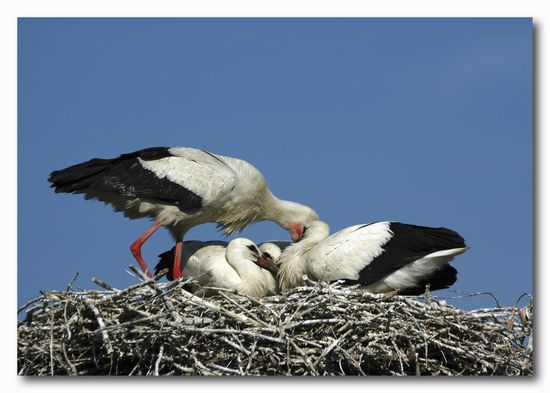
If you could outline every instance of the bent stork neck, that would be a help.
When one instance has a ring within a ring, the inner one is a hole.
[[[328,226],[320,228],[310,228],[304,238],[297,243],[292,244],[285,249],[281,255],[278,262],[280,264],[278,277],[281,289],[287,291],[296,287],[305,285],[305,281],[302,277],[306,272],[306,260],[308,252],[319,243],[329,236]]]
[[[268,189],[264,201],[264,219],[275,222],[285,229],[290,230],[291,227],[296,224],[300,224],[304,225],[311,221],[318,219],[318,217],[314,210],[307,206],[291,201],[283,200],[275,197]]]
[[[235,250],[227,250],[226,257],[227,262],[236,272],[239,276],[240,280],[239,288],[238,292],[257,298],[262,297],[263,293],[266,291],[262,269],[240,252]]]

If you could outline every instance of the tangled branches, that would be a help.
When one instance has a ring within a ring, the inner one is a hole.
[[[215,297],[202,299],[186,291],[184,280],[161,285],[152,279],[122,290],[117,290],[94,278],[104,291],[54,291],[44,293],[21,308],[26,314],[18,326],[18,369],[20,375],[532,375],[532,303],[525,308],[500,307],[467,312],[453,307],[434,297],[421,298],[398,296],[385,299],[337,284],[317,284],[258,301],[219,288]]]

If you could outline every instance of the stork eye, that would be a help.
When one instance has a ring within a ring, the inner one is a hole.
[[[273,257],[267,252],[263,252],[264,257],[265,257],[269,259],[273,259]]]
[[[253,245],[248,245],[247,247],[253,254],[257,256],[258,255],[259,255],[257,248]]]

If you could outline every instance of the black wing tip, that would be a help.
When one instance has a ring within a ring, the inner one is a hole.
[[[172,156],[168,147],[152,147],[129,153],[123,154],[117,158],[111,159],[94,159],[59,170],[51,172],[48,180],[57,193],[98,193],[111,194],[129,198],[139,198],[165,204],[177,206],[180,210],[187,211],[203,208],[203,197],[184,187],[165,178],[158,177],[151,171],[138,164],[138,160],[152,161]]]
[[[426,286],[429,285],[429,291],[435,291],[449,288],[456,283],[458,276],[458,270],[449,264],[446,264],[440,269],[436,271],[430,276],[419,282],[417,286],[405,289],[400,291],[399,294],[402,295],[416,296],[424,294],[426,291]]]
[[[390,228],[394,234],[401,232],[410,234],[415,237],[414,232],[423,234],[426,238],[430,238],[434,243],[439,245],[441,249],[462,248],[467,246],[464,238],[455,230],[445,227],[433,227],[423,226],[392,221],[390,224]]]
[[[435,229],[439,230],[442,234],[443,233],[447,234],[450,238],[454,238],[456,242],[460,244],[461,248],[467,246],[464,237],[454,230],[446,227],[440,227]]]
[[[142,149],[129,153],[122,154],[114,160],[122,159],[135,158],[139,158],[145,161],[150,161],[164,158],[173,156],[168,150],[172,147],[161,146],[159,147],[151,147]]]
[[[133,158],[140,158],[146,161],[169,157],[172,156],[169,152],[170,147],[164,147],[153,147],[141,149],[130,153],[124,153],[115,158],[106,159],[104,158],[93,158],[83,162],[71,165],[61,170],[55,170],[51,172],[47,181],[54,182],[56,177],[64,176],[77,170],[83,170],[88,171],[92,170],[92,168],[105,165],[116,161]]]

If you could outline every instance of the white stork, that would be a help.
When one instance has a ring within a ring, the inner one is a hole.
[[[262,272],[268,285],[269,290],[269,294],[275,294],[279,292],[279,286],[276,278],[278,273],[279,264],[278,263],[280,256],[282,252],[281,248],[276,244],[272,242],[265,242],[260,245],[259,248],[263,256],[267,261],[268,266],[262,270]]]
[[[214,287],[234,290],[241,294],[259,298],[276,293],[276,285],[274,276],[278,271],[271,259],[265,257],[259,248],[250,239],[238,238],[231,241],[227,245],[222,242],[201,242],[197,241],[185,242],[184,253],[182,260],[183,269],[182,274],[186,277],[194,279],[199,287],[192,286],[192,290],[198,295],[205,296],[210,294],[211,290],[202,287]],[[171,265],[174,257],[175,249],[170,250],[159,255],[160,260],[155,269],[157,273],[164,268]]]
[[[456,280],[456,270],[448,264],[455,256],[464,252],[468,249],[462,237],[456,232],[446,228],[432,228],[387,221],[351,226],[329,236],[329,228],[326,223],[316,220],[306,225],[304,229],[302,239],[286,248],[279,259],[279,281],[281,289],[285,291],[297,286],[305,285],[302,277],[305,273],[312,280],[332,281],[343,279],[349,284],[359,284],[365,290],[372,293],[388,293],[396,291],[410,295],[423,293],[426,284],[430,284],[430,290],[449,288]]]
[[[197,261],[199,261],[214,250],[220,250],[227,247],[228,243],[223,241],[185,241],[182,252],[180,265],[183,270],[182,275],[189,276],[187,275],[195,276],[202,270]],[[276,279],[278,268],[277,262],[281,254],[281,247],[277,244],[283,244],[282,248],[288,246],[291,242],[283,241],[274,242],[264,242],[258,247],[261,253],[261,257],[253,261],[261,267],[268,290],[268,294],[274,294],[278,292],[278,287]],[[165,268],[169,269],[166,276],[169,281],[174,281],[173,270],[175,247],[159,255],[159,261],[155,268],[155,275]],[[191,265],[187,266],[188,261],[193,257]],[[199,252],[197,251],[210,247],[210,251],[206,250]],[[246,274],[242,277],[246,279]]]
[[[178,279],[180,272],[179,264],[184,234],[191,228],[202,223],[214,222],[228,234],[243,230],[248,224],[263,220],[273,221],[289,231],[293,240],[300,238],[304,225],[319,217],[310,207],[293,202],[278,199],[270,191],[262,175],[254,166],[243,160],[214,154],[203,150],[181,147],[154,147],[122,155],[113,159],[94,159],[51,173],[49,179],[56,192],[83,193],[87,199],[96,199],[112,205],[116,211],[123,211],[125,216],[131,219],[149,217],[154,219],[153,225],[130,246],[131,251],[145,273],[151,278],[151,273],[141,255],[141,245],[161,226],[167,227],[176,242],[176,249],[174,261],[174,277]]]
[[[279,244],[284,243],[283,249],[287,247],[292,243],[288,242],[282,241],[273,242],[269,242],[265,242],[260,244],[259,248],[262,253],[264,257],[272,261],[276,266],[278,263],[278,261],[282,252],[281,245]]]

